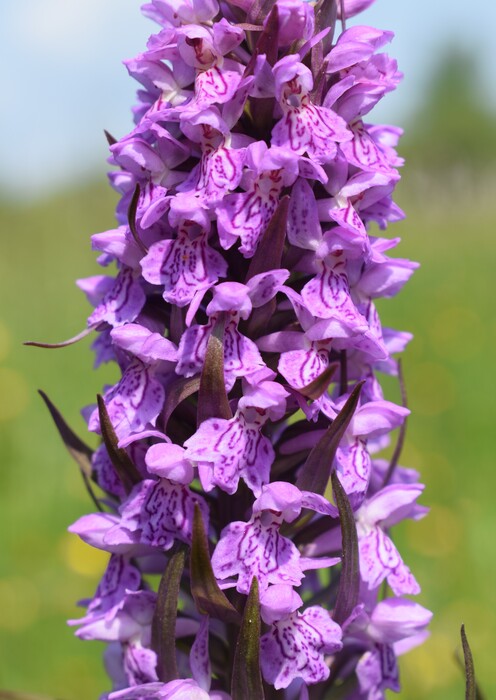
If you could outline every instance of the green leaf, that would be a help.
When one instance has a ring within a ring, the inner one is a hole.
[[[92,472],[92,460],[93,450],[78,437],[67,424],[59,411],[43,391],[39,389],[39,393],[47,407],[63,442],[70,455],[78,464],[83,481],[90,497],[99,511],[103,510],[97,497],[94,492],[91,484]]]
[[[338,366],[336,362],[328,366],[320,375],[306,386],[298,390],[306,399],[316,400],[322,396],[327,389],[335,373]]]
[[[364,381],[360,381],[354,388],[343,407],[320,440],[314,447],[308,456],[306,461],[300,471],[296,484],[299,489],[323,495],[328,483],[336,451],[357,406],[360,394]]]
[[[258,583],[257,578],[253,577],[248,597],[246,603],[236,646],[233,665],[231,692],[232,700],[264,700],[264,693],[260,667],[260,636],[261,628]]]
[[[208,419],[215,417],[230,420],[233,415],[229,403],[225,386],[224,371],[224,345],[225,313],[220,313],[208,341],[205,359],[201,376],[199,391],[197,414],[197,425]]]
[[[336,602],[333,617],[340,626],[350,615],[358,602],[360,581],[358,539],[354,515],[347,495],[339,480],[337,473],[334,471],[331,476],[331,480],[335,501],[339,512],[342,538],[342,568]]]
[[[124,448],[118,447],[118,441],[113,426],[109,417],[103,397],[97,394],[97,399],[100,424],[103,440],[107,450],[110,459],[121,481],[126,492],[129,494],[133,487],[142,480],[140,475]]]
[[[218,585],[212,569],[208,541],[199,505],[195,504],[190,566],[191,584],[191,592],[198,610],[202,614],[207,614],[214,618],[219,619],[225,622],[239,624],[240,616],[238,612],[232,605]]]
[[[128,209],[128,217],[129,227],[132,235],[136,243],[142,252],[146,255],[149,251],[141,240],[139,236],[136,224],[137,209],[141,191],[139,183],[137,183]]]
[[[177,679],[179,675],[177,666],[175,630],[176,624],[181,577],[184,569],[186,558],[186,548],[183,544],[170,557],[161,579],[158,592],[157,602],[152,622],[152,633],[151,645],[157,656],[157,673],[159,680],[165,683]]]

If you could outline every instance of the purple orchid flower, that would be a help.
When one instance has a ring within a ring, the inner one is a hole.
[[[271,626],[271,630],[261,638],[262,668],[265,679],[276,688],[286,688],[296,678],[302,678],[305,682],[310,684],[325,680],[329,675],[329,667],[324,661],[324,654],[331,654],[339,651],[342,647],[341,637],[342,633],[340,628],[331,618],[327,610],[318,606],[308,607],[303,613],[297,612],[303,602],[300,597],[290,586],[281,584],[270,587],[262,597],[262,617]]]
[[[253,503],[252,516],[249,522],[232,522],[223,531],[212,557],[212,563],[217,579],[222,581],[221,586],[225,588],[235,585],[240,593],[248,594],[252,579],[256,576],[261,591],[265,591],[270,585],[284,585],[299,586],[306,570],[333,566],[339,562],[339,558],[314,559],[302,557],[294,544],[280,533],[280,526],[284,521],[289,522],[293,521],[304,507],[321,512],[335,513],[329,503],[313,494],[307,494],[284,482],[274,482],[267,486],[263,487],[261,496]]]
[[[381,52],[393,33],[361,25],[344,28],[345,21],[370,6],[374,0],[311,3],[295,0],[262,3],[246,0],[148,0],[142,11],[160,26],[141,53],[124,63],[139,86],[132,130],[110,146],[111,184],[119,195],[116,228],[91,237],[105,273],[78,281],[93,308],[85,332],[94,334],[95,363],[116,362],[120,375],[84,413],[90,429],[103,439],[95,452],[71,439],[97,512],[81,517],[69,529],[87,543],[110,554],[108,567],[82,618],[74,620],[79,638],[106,641],[105,665],[112,684],[106,700],[231,700],[262,698],[270,685],[282,700],[309,700],[309,686],[319,684],[319,695],[332,698],[336,682],[347,700],[379,700],[399,688],[397,657],[425,638],[431,613],[406,597],[421,590],[391,538],[391,529],[405,518],[420,519],[427,510],[416,502],[423,489],[417,473],[398,464],[408,407],[389,402],[380,384],[381,372],[402,379],[398,357],[411,339],[410,333],[382,326],[377,300],[398,294],[418,264],[390,254],[400,240],[371,235],[373,222],[383,229],[405,216],[392,199],[402,161],[396,150],[401,129],[371,122],[372,107],[401,80],[395,60]],[[397,428],[401,434],[391,462],[381,453]],[[388,585],[393,595],[382,598],[381,585]]]

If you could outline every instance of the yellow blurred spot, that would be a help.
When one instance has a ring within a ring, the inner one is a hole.
[[[27,628],[35,621],[39,614],[40,602],[39,592],[33,583],[28,578],[14,577],[0,579],[0,598],[1,604],[0,627],[13,632]]]
[[[437,558],[448,556],[459,546],[462,536],[462,530],[459,517],[453,512],[447,508],[439,505],[434,505],[426,519],[419,521],[410,520],[405,523],[407,541],[412,550],[426,556]]]
[[[11,334],[9,330],[1,320],[0,323],[0,362],[4,361],[7,357],[9,353],[11,346]]]
[[[443,358],[455,360],[467,360],[479,354],[482,349],[485,333],[485,328],[479,316],[470,307],[458,307],[444,308],[435,318],[430,328],[431,342],[438,355]]]
[[[93,578],[102,574],[107,564],[109,558],[109,554],[88,545],[82,541],[79,537],[69,534],[65,534],[60,542],[60,550],[65,564],[73,571],[81,575]]]
[[[436,689],[449,686],[458,676],[460,672],[453,660],[454,642],[450,635],[437,632],[433,632],[432,636],[423,644],[402,657],[400,662],[402,686],[409,691],[409,696],[421,698]]]
[[[425,416],[436,416],[446,411],[455,404],[456,396],[456,385],[454,377],[443,365],[431,362],[425,362],[414,367],[409,380],[409,393],[411,397],[412,411]]]
[[[23,376],[16,370],[6,367],[0,367],[0,422],[9,420],[17,417],[23,413],[28,403],[29,394],[27,384]]]

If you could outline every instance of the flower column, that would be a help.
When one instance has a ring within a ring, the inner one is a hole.
[[[105,663],[113,684],[110,700],[137,698],[253,700],[264,696],[307,699],[307,687],[318,684],[326,696],[382,699],[387,688],[399,690],[395,656],[425,638],[430,612],[402,596],[419,592],[419,586],[392,542],[389,529],[401,520],[426,514],[415,502],[422,489],[416,474],[373,457],[389,442],[388,433],[402,425],[409,411],[383,398],[379,373],[398,374],[397,353],[403,350],[411,335],[381,326],[374,299],[396,295],[417,265],[385,254],[400,242],[371,233],[404,216],[391,199],[401,162],[395,150],[399,129],[367,123],[367,114],[400,80],[395,61],[379,51],[392,37],[390,32],[356,25],[337,35],[343,21],[372,3],[324,0],[313,6],[300,0],[207,2],[152,0],[142,11],[161,26],[143,53],[126,63],[131,75],[141,82],[133,131],[111,144],[112,184],[122,196],[117,208],[118,228],[92,237],[103,266],[115,265],[117,274],[78,282],[95,308],[88,321],[98,362],[116,361],[122,374],[85,413],[90,430],[102,435],[102,444],[92,457],[91,477],[103,494],[92,493],[100,512],[80,518],[70,529],[91,545],[109,552],[110,564],[76,634],[109,642]],[[384,601],[382,582],[391,587]]]

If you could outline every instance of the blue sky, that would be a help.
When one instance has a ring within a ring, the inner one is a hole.
[[[120,61],[141,51],[155,25],[141,16],[139,10],[140,3],[134,0],[0,0],[0,58],[3,69],[2,87],[3,107],[0,111],[1,154],[0,163],[0,188],[17,196],[32,198],[104,167],[107,151],[102,129],[106,128],[117,137],[125,134],[131,126],[130,109],[137,86],[128,76]],[[496,65],[496,43],[493,38],[496,21],[496,4],[488,0],[472,3],[467,0],[376,0],[376,4],[360,16],[359,22],[393,30],[396,37],[388,52],[397,57],[406,80],[397,93],[386,98],[375,115],[375,120],[402,123],[418,102],[443,48],[450,42],[457,42],[477,53],[481,67],[481,78],[494,103],[494,69]]]

